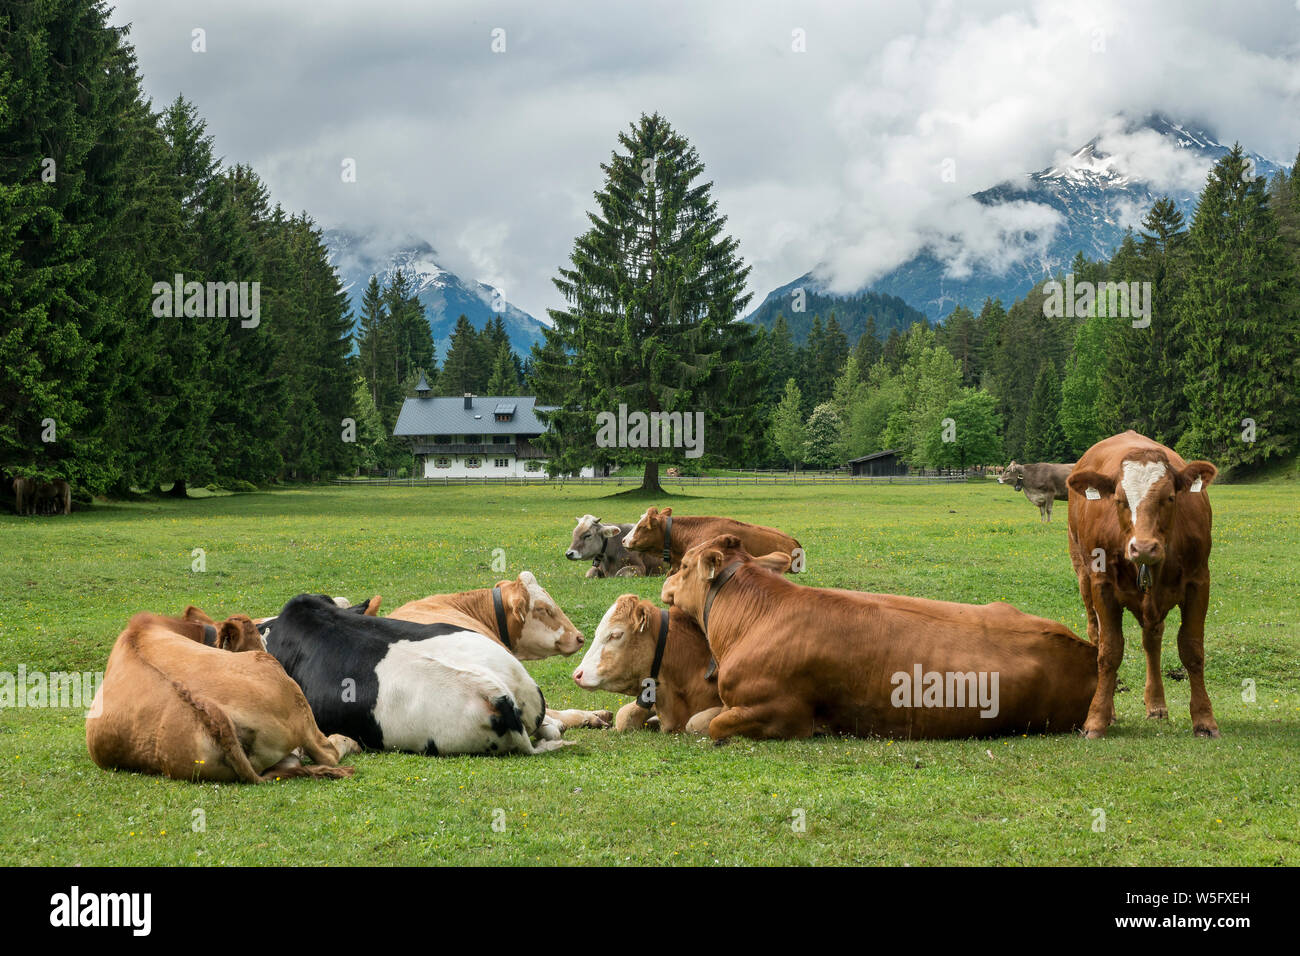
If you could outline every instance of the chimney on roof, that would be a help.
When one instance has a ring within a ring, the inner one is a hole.
[[[466,392],[464,395],[464,409],[468,410],[472,409],[472,401],[473,397],[472,393]]]

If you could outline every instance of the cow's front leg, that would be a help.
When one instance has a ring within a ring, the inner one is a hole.
[[[816,729],[811,711],[806,703],[790,698],[784,698],[753,706],[725,707],[709,722],[708,733],[715,743],[721,743],[732,736],[741,735],[756,739],[791,739],[811,737]]]
[[[1204,683],[1204,627],[1208,606],[1208,582],[1194,582],[1187,585],[1183,602],[1180,606],[1181,618],[1178,641],[1180,659],[1188,675],[1191,694],[1190,707],[1194,735],[1216,738],[1221,736]]]
[[[1123,653],[1122,608],[1108,583],[1093,585],[1093,605],[1099,620],[1098,683],[1084,726],[1085,736],[1089,738],[1102,738],[1114,718],[1113,701],[1118,669]]]
[[[692,716],[685,726],[685,732],[701,735],[708,735],[711,721],[722,712],[722,707],[715,707],[700,712]]]
[[[1144,696],[1147,717],[1155,719],[1167,718],[1168,714],[1163,685],[1161,670],[1161,655],[1164,621],[1160,620],[1153,623],[1143,625],[1142,634],[1142,642],[1146,660],[1146,678]]]
[[[548,709],[546,713],[547,717],[558,722],[561,727],[561,731],[579,727],[598,729],[608,728],[613,722],[613,713],[607,710],[591,711],[575,709],[568,709],[563,711]]]
[[[615,716],[614,727],[617,731],[632,731],[644,729],[653,712],[640,706],[635,700],[621,707]]]

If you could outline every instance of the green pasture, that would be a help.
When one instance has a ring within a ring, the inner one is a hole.
[[[1171,719],[1157,723],[1143,717],[1141,643],[1130,618],[1117,721],[1106,740],[1086,741],[1075,735],[925,742],[823,738],[794,742],[734,741],[722,747],[684,736],[585,730],[569,732],[578,745],[540,756],[439,758],[374,752],[348,758],[358,769],[351,781],[296,780],[260,786],[193,784],[99,769],[86,756],[81,709],[0,709],[0,864],[213,864],[1020,864],[1297,865],[1300,855],[1300,501],[1294,482],[1213,487],[1215,538],[1205,674],[1223,738],[1192,738],[1186,681],[1166,680]],[[606,607],[627,589],[657,598],[662,579],[585,581],[585,565],[562,558],[576,516],[591,512],[608,521],[634,521],[648,502],[605,487],[544,487],[314,488],[196,499],[107,504],[57,519],[0,516],[0,672],[100,670],[118,633],[136,610],[176,613],[192,602],[219,616],[239,611],[266,616],[300,591],[383,598],[385,611],[424,594],[481,587],[529,568],[589,637]],[[781,528],[801,539],[809,557],[805,583],[973,602],[1004,600],[1084,632],[1083,614],[1067,552],[1064,502],[1048,526],[1023,496],[990,481],[956,485],[691,486],[659,501],[684,514],[723,514]],[[626,698],[580,690],[569,678],[577,657],[529,663],[551,706],[616,709]],[[1177,669],[1176,610],[1167,631],[1164,667]],[[494,549],[502,549],[507,573],[493,573]],[[201,548],[206,571],[191,570]]]

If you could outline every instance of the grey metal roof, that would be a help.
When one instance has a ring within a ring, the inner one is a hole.
[[[850,460],[848,463],[850,464],[863,462],[892,455],[897,455],[901,453],[903,449],[893,449],[889,450],[885,450]]]
[[[395,436],[475,434],[511,434],[534,435],[545,433],[546,428],[535,416],[535,396],[476,396],[472,398],[472,409],[465,409],[463,397],[408,398],[404,401],[393,432]],[[512,421],[505,422],[495,421],[496,408],[504,403],[518,406]]]

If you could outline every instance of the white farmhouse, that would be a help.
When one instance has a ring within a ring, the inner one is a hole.
[[[467,393],[461,398],[431,396],[427,381],[422,374],[416,386],[416,397],[404,399],[393,434],[410,440],[416,460],[416,475],[428,478],[546,478],[544,453],[533,441],[547,429],[536,417],[536,401],[534,396],[476,396]],[[590,476],[593,469],[585,467],[580,474]]]

